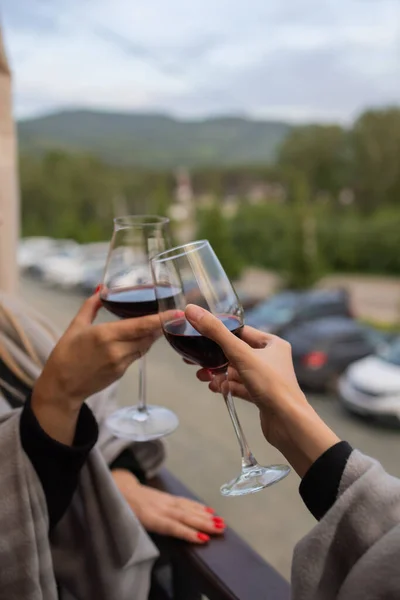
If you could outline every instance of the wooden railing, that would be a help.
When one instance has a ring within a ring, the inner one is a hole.
[[[290,600],[290,588],[288,583],[229,527],[222,538],[215,538],[206,546],[195,546],[175,539],[156,536],[152,537],[160,551],[160,558],[154,571],[151,600],[201,600],[204,596],[210,600]],[[159,476],[149,483],[153,487],[177,495],[198,500],[180,481],[164,469]]]

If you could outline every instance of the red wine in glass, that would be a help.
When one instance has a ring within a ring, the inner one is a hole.
[[[170,344],[181,356],[210,370],[217,371],[226,369],[228,361],[220,346],[215,342],[210,339],[203,336],[184,318],[181,318],[165,323],[163,327],[165,336]],[[233,316],[227,315],[222,315],[218,317],[230,331],[236,335],[240,335],[240,331],[243,326],[239,319]]]
[[[124,319],[141,317],[158,313],[158,303],[155,290],[153,284],[146,284],[112,290],[102,296],[101,300],[104,307],[110,312],[120,318]],[[175,307],[175,300],[174,296],[179,292],[170,286],[165,286],[159,285],[157,291],[157,297],[162,298],[166,306],[172,309]]]

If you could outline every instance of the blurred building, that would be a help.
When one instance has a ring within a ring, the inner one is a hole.
[[[175,172],[176,182],[174,200],[169,209],[169,216],[176,224],[175,230],[180,242],[185,243],[193,239],[196,233],[196,209],[209,209],[217,203],[220,205],[222,213],[227,219],[233,218],[236,214],[243,199],[247,200],[252,205],[259,205],[267,203],[283,203],[286,199],[286,190],[282,184],[276,182],[262,181],[249,181],[231,186],[231,190],[224,190],[222,194],[217,194],[211,189],[204,189],[195,195],[189,170],[182,167]]]
[[[195,208],[194,195],[189,171],[182,167],[177,170],[175,175],[176,179],[176,184],[174,196],[174,200],[169,209],[169,215],[175,224],[175,232],[181,243],[186,243],[194,238],[196,229],[195,220]]]
[[[355,195],[353,190],[348,188],[345,188],[340,191],[338,199],[340,204],[345,206],[347,205],[351,205],[354,203]]]

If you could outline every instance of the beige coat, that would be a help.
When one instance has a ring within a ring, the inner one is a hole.
[[[19,410],[11,410],[4,398],[0,396],[0,478],[0,600],[55,600],[57,596],[55,580],[61,585],[61,600],[126,600],[147,600],[150,572],[157,554],[156,549],[116,487],[107,467],[129,443],[113,437],[104,426],[104,420],[115,407],[114,392],[115,388],[111,387],[87,400],[99,423],[100,433],[98,444],[92,451],[81,473],[78,488],[69,509],[48,540],[48,517],[44,495],[35,471],[21,446],[19,434]],[[0,294],[0,303],[10,309],[31,342],[41,364],[45,361],[55,342],[57,335],[43,318],[19,301]],[[37,378],[41,367],[28,357],[22,347],[17,332],[0,311],[0,339],[22,370],[31,377]],[[164,449],[159,441],[132,445],[137,459],[149,476],[155,473],[164,459]]]

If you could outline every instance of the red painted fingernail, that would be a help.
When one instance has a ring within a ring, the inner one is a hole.
[[[212,514],[215,514],[215,510],[210,507],[205,507],[206,512],[208,512]]]
[[[219,522],[214,524],[216,529],[225,529],[225,523],[221,522]]]
[[[214,524],[215,523],[224,523],[224,519],[220,517],[216,516],[217,517],[213,517]]]
[[[204,542],[208,542],[210,539],[211,538],[207,535],[203,533],[197,533],[197,536],[200,541]]]
[[[101,288],[102,287],[100,283],[96,288],[94,293],[98,293],[101,289]]]

